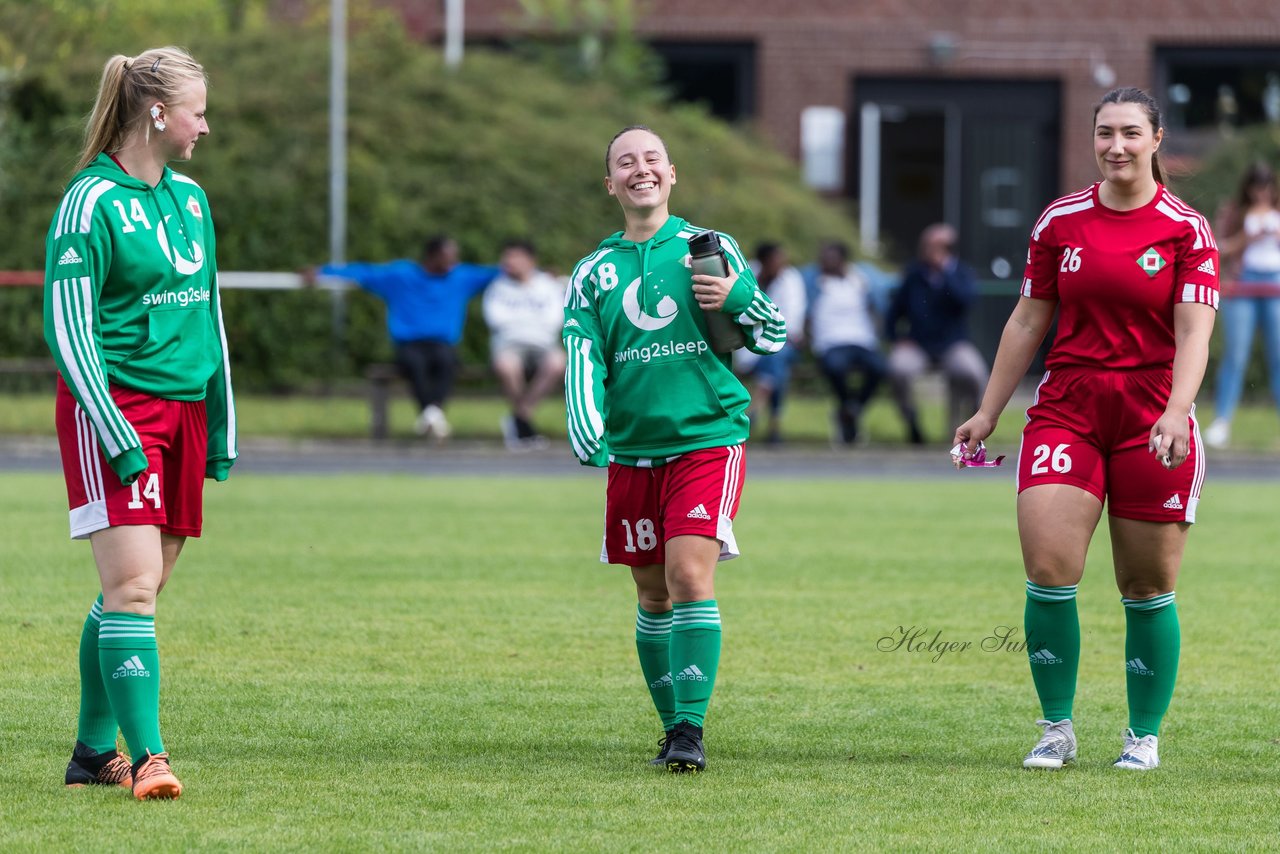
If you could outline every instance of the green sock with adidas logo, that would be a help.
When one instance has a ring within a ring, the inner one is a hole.
[[[1129,725],[1136,736],[1157,735],[1162,719],[1170,704],[1174,690],[1180,655],[1180,628],[1174,592],[1143,600],[1123,598],[1126,617],[1126,680],[1129,710]]]
[[[670,668],[674,684],[675,720],[687,722],[702,728],[714,684],[721,650],[721,621],[716,600],[704,600],[695,602],[673,603],[673,610],[670,649]]]
[[[160,668],[153,616],[114,612],[102,613],[98,641],[101,676],[133,760],[138,761],[147,750],[154,754],[165,751],[160,735],[158,711],[159,701]]]
[[[636,647],[644,677],[664,730],[669,731],[675,724],[675,704],[672,675],[670,668],[670,649],[672,612],[652,613],[637,605],[636,630]]]
[[[1042,707],[1043,717],[1052,723],[1071,718],[1080,656],[1080,630],[1076,600],[1077,586],[1045,587],[1027,581],[1024,625],[1028,657],[1034,684]]]
[[[99,657],[99,630],[103,597],[99,595],[88,615],[83,627],[79,650],[79,664],[81,693],[77,731],[77,740],[100,753],[116,750],[118,726],[104,682]]]

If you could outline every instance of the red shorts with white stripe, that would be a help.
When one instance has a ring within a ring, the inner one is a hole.
[[[1018,491],[1048,483],[1065,483],[1084,489],[1107,503],[1109,514],[1121,518],[1161,522],[1194,522],[1205,473],[1203,446],[1194,411],[1187,417],[1191,433],[1190,451],[1185,463],[1168,471],[1148,449],[1151,428],[1164,412],[1171,386],[1171,370],[1167,368],[1105,371],[1074,366],[1047,371],[1028,412],[1018,462]]]
[[[69,499],[71,538],[84,539],[96,530],[123,525],[158,525],[163,533],[185,536],[200,536],[202,523],[202,494],[208,444],[205,402],[173,401],[116,386],[109,388],[117,407],[139,435],[149,466],[129,487],[124,485],[109,466],[91,422],[60,378],[56,396],[55,419]]]
[[[679,535],[697,535],[718,539],[721,544],[720,560],[731,559],[739,554],[731,525],[739,506],[745,472],[745,446],[739,445],[690,451],[669,463],[653,468],[609,464],[605,533],[600,561],[634,567],[665,563],[665,541]]]

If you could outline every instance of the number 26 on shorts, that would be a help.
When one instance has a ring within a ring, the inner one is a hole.
[[[1072,468],[1072,461],[1068,451],[1071,445],[1064,443],[1052,448],[1047,444],[1041,444],[1036,446],[1033,451],[1033,461],[1030,471],[1031,475],[1048,474],[1051,470],[1056,473],[1063,474],[1070,472]]]

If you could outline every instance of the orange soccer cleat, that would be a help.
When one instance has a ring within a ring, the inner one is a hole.
[[[146,751],[146,758],[137,763],[133,770],[133,783],[132,790],[135,797],[140,800],[153,799],[176,799],[181,795],[182,785],[170,769],[168,753],[164,752],[156,754]]]

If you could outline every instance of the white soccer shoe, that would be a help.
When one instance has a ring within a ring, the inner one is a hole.
[[[450,426],[441,408],[433,404],[424,408],[418,418],[415,425],[415,432],[421,436],[432,436],[438,439],[444,439],[451,433]]]
[[[1135,735],[1132,729],[1125,729],[1123,733],[1124,747],[1121,756],[1113,763],[1113,767],[1129,770],[1143,771],[1155,769],[1159,766],[1158,749],[1158,738],[1154,735],[1147,735],[1140,738]]]
[[[1023,768],[1034,769],[1060,770],[1065,763],[1075,761],[1077,753],[1077,744],[1071,720],[1065,719],[1057,722],[1038,720],[1037,725],[1044,727],[1044,733],[1039,741],[1023,760]]]
[[[1222,419],[1215,419],[1206,430],[1204,434],[1205,444],[1212,448],[1219,449],[1225,448],[1230,444],[1231,426],[1229,421]]]

